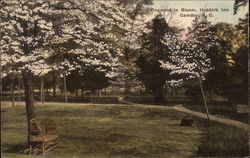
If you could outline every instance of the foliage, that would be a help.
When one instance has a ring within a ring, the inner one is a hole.
[[[234,14],[236,14],[237,13],[239,8],[243,6],[246,6],[248,2],[248,0],[235,0],[234,7]]]
[[[93,68],[86,68],[82,71],[71,71],[71,73],[66,77],[67,83],[67,90],[72,93],[79,90],[86,91],[90,91],[95,92],[96,90],[100,90],[109,86],[110,84],[110,79],[107,77],[106,77],[104,72],[97,71]],[[62,92],[63,90],[63,86],[61,83],[59,87],[60,88]]]
[[[180,85],[186,80],[193,80],[199,83],[199,85],[204,103],[206,109],[208,124],[209,122],[209,113],[206,99],[204,89],[202,84],[202,80],[205,80],[205,74],[211,69],[210,60],[206,55],[214,44],[213,33],[210,29],[209,31],[210,23],[205,14],[203,14],[193,20],[192,26],[189,30],[188,39],[187,41],[180,41],[175,35],[171,34],[166,34],[164,40],[161,42],[171,49],[172,56],[166,58],[171,60],[161,60],[161,66],[165,69],[170,71],[170,75],[175,75],[180,78],[179,80],[173,79],[170,84]]]
[[[12,75],[8,75],[10,76],[7,76],[3,78],[2,79],[2,90],[5,91],[9,91],[13,81],[12,80],[13,75],[12,77]],[[19,81],[17,76],[14,76],[14,86],[15,88],[17,86]],[[21,86],[22,84],[22,82],[20,81]]]
[[[176,85],[181,84],[183,81],[193,79],[200,79],[204,80],[205,74],[211,69],[210,60],[206,55],[208,51],[212,48],[214,42],[213,37],[213,31],[209,30],[210,24],[204,15],[199,16],[201,17],[195,19],[193,22],[192,28],[190,28],[187,36],[188,38],[186,41],[180,40],[176,35],[172,34],[166,34],[162,42],[165,46],[170,48],[171,54],[170,56],[166,56],[162,59],[160,61],[163,68],[171,71],[170,75],[179,75],[181,79],[177,80],[178,79],[173,79],[169,84]]]
[[[202,96],[201,94],[199,85],[194,83],[195,84],[189,84],[185,86],[187,89],[185,93],[185,95],[186,95],[191,99],[193,103],[201,103],[202,101]]]
[[[226,90],[230,83],[229,76],[229,70],[231,66],[236,62],[232,60],[232,56],[234,48],[233,46],[234,44],[233,40],[237,40],[234,38],[232,38],[232,35],[236,34],[235,29],[233,26],[225,23],[220,23],[211,27],[215,32],[215,43],[216,43],[212,49],[207,53],[207,55],[211,60],[211,66],[214,68],[206,74],[206,79],[205,83],[207,91],[213,91],[214,94],[218,94],[220,95],[224,93],[223,91]]]
[[[41,69],[46,72],[48,68],[45,63],[42,56],[47,54],[48,50],[43,49],[42,47],[45,43],[49,41],[54,33],[51,20],[47,19],[48,15],[46,12],[51,12],[51,10],[47,8],[48,3],[44,2],[39,2],[35,4],[31,2],[17,1],[1,1],[1,31],[1,49],[3,53],[2,56],[3,69],[5,73],[16,70],[23,70],[27,69],[31,71],[36,74],[39,74]]]
[[[104,72],[103,67],[115,67],[118,63],[119,51],[115,45],[111,45],[110,39],[107,34],[116,27],[119,27],[125,29],[126,22],[130,21],[125,10],[118,6],[117,2],[113,1],[106,3],[99,1],[90,2],[76,1],[53,1],[42,0],[38,2],[28,1],[26,2],[17,0],[15,1],[2,1],[1,18],[1,25],[3,28],[1,32],[1,48],[3,51],[3,66],[13,71],[13,69],[29,71],[36,75],[40,75],[45,74],[53,68],[56,69],[63,69],[68,74],[70,71],[80,67],[76,66],[80,63],[87,66],[93,65],[99,68],[97,69]],[[47,64],[46,60],[56,55],[58,61],[50,60],[52,63]],[[109,71],[108,76],[111,77],[115,75],[113,72]],[[70,57],[75,60],[71,62]],[[57,56],[63,56],[60,58]]]
[[[213,93],[221,95],[227,98],[230,102],[239,103],[247,103],[247,52],[248,48],[247,43],[247,30],[248,24],[247,19],[248,19],[246,14],[246,18],[240,19],[240,23],[238,25],[234,26],[224,23],[217,24],[212,27],[215,31],[215,41],[216,45],[206,54],[211,60],[211,65],[214,68],[207,73],[206,78],[205,84],[208,90]]]
[[[43,76],[51,70],[57,70],[64,79],[69,75],[71,71],[93,66],[97,70],[104,73],[106,77],[112,78],[117,75],[116,70],[119,65],[119,59],[122,55],[119,47],[112,42],[120,39],[114,36],[110,37],[110,32],[116,28],[121,28],[126,30],[127,25],[131,20],[127,14],[126,10],[118,5],[117,1],[102,1],[96,0],[92,1],[72,0],[53,1],[47,0],[41,0],[37,1],[29,0],[25,1],[21,0],[4,0],[0,2],[0,31],[1,69],[3,66],[3,76],[17,72],[22,73],[24,82],[27,121],[35,117],[33,86],[32,76]],[[65,91],[65,100],[67,101],[67,94]],[[28,136],[28,146],[30,138]],[[66,90],[66,84],[64,86]]]
[[[165,102],[165,99],[163,87],[165,83],[169,76],[169,71],[167,71],[160,67],[161,64],[160,64],[159,60],[162,59],[164,53],[168,55],[169,51],[166,47],[165,48],[161,41],[164,37],[165,34],[169,32],[173,32],[173,29],[169,27],[164,18],[161,17],[161,15],[157,15],[152,21],[149,25],[150,32],[143,34],[142,39],[142,47],[140,51],[140,54],[136,62],[137,66],[139,67],[139,71],[137,74],[138,79],[144,84],[148,92],[152,93],[154,97],[155,102],[160,104]]]
[[[232,100],[237,103],[241,103],[246,104],[248,103],[248,57],[249,47],[247,46],[243,46],[237,51],[233,59],[235,60],[235,64],[233,68],[232,66],[232,75],[230,87],[231,89],[227,94],[228,98],[232,97],[231,98],[230,100]]]
[[[144,6],[151,5],[153,4],[152,0],[118,0],[119,4],[120,5],[124,7],[126,7],[126,8],[128,11],[129,16],[133,19],[137,18],[136,17],[145,13],[147,13],[147,8]]]
[[[92,69],[85,69],[81,78],[82,78],[81,83],[81,88],[83,88],[85,90],[95,91],[96,90],[100,90],[109,86],[110,84],[109,80],[106,76],[105,78],[105,73],[103,72],[96,71]]]
[[[186,82],[186,86],[188,89],[186,93],[195,101],[199,101],[200,96],[202,96],[198,94],[198,84],[201,91],[205,106],[207,108],[205,96],[202,84],[202,80],[205,80],[205,75],[211,68],[211,60],[206,56],[207,52],[214,46],[213,33],[210,29],[210,24],[204,14],[203,14],[193,20],[192,27],[189,29],[186,41],[180,40],[176,35],[172,34],[166,34],[164,40],[161,40],[163,44],[170,48],[171,56],[167,56],[160,60],[161,66],[165,69],[170,71],[170,75],[174,77],[167,83],[173,86],[179,86]]]
[[[233,56],[232,58],[235,62],[231,70],[232,72],[232,84],[234,87],[233,89],[234,91],[231,96],[236,102],[241,103],[247,104],[248,102],[248,65],[249,43],[246,42],[249,41],[249,37],[247,36],[248,32],[249,23],[248,22],[248,14],[246,14],[245,18],[241,19],[240,20],[239,24],[236,26],[242,36],[245,43],[244,42]]]
[[[213,125],[213,126],[207,129],[203,140],[199,146],[197,153],[198,156],[207,157],[207,156],[212,157],[241,157],[248,156],[249,153],[248,134],[247,132],[239,129],[230,127],[225,125]]]

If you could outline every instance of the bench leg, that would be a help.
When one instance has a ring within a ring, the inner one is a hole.
[[[45,148],[45,142],[43,142],[42,145],[42,154],[44,158]]]
[[[29,153],[31,156],[32,152],[32,147],[30,143],[29,148]]]

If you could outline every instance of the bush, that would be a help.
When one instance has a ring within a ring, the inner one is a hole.
[[[117,97],[93,97],[91,98],[90,96],[90,98],[92,101],[92,103],[103,104],[118,104],[119,102]]]
[[[119,102],[117,97],[113,97],[105,96],[101,97],[97,96],[88,96],[82,97],[68,96],[68,102],[71,103],[88,103],[105,104],[118,104]],[[64,96],[58,96],[55,98],[54,98],[51,96],[45,96],[45,102],[63,102],[65,101]],[[40,100],[38,96],[37,98],[34,98],[38,101]]]
[[[167,101],[167,104],[175,104],[173,105],[178,104],[185,104],[192,103],[192,100],[190,98],[183,96],[177,96],[173,97],[167,97],[166,101],[167,99],[166,103]]]
[[[205,137],[201,143],[198,148],[197,155],[200,156],[204,157],[208,156],[213,157],[217,156],[224,157],[241,157],[248,156],[249,154],[248,134],[247,131],[246,131],[236,128],[224,125],[212,125],[212,127],[209,127],[205,133]]]
[[[198,85],[196,85],[188,87],[187,91],[185,93],[188,97],[189,98],[195,103],[202,103],[202,96],[200,88]]]
[[[127,101],[140,104],[154,104],[154,101],[153,96],[146,95],[144,96],[126,96],[124,99]]]

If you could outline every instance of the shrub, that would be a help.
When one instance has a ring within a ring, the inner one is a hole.
[[[153,96],[146,95],[144,96],[126,96],[125,99],[126,100],[130,102],[142,104],[154,104],[154,101]]]
[[[249,154],[248,133],[245,131],[237,128],[224,125],[213,125],[207,129],[205,133],[205,136],[198,148],[197,155],[200,156],[208,156],[212,157],[216,156],[225,157],[239,157],[248,156]]]
[[[197,85],[192,86],[188,87],[187,91],[185,93],[188,97],[189,98],[195,103],[202,103],[202,97],[200,87]]]
[[[101,104],[118,104],[119,102],[117,97],[90,97],[92,103]]]

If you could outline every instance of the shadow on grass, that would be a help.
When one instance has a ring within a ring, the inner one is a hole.
[[[1,109],[1,113],[7,112],[7,110],[3,109]]]
[[[27,145],[23,144],[18,144],[14,145],[10,146],[11,147],[3,151],[5,153],[14,153],[17,154],[15,153],[21,154],[25,154],[24,151],[26,148],[27,150]]]

